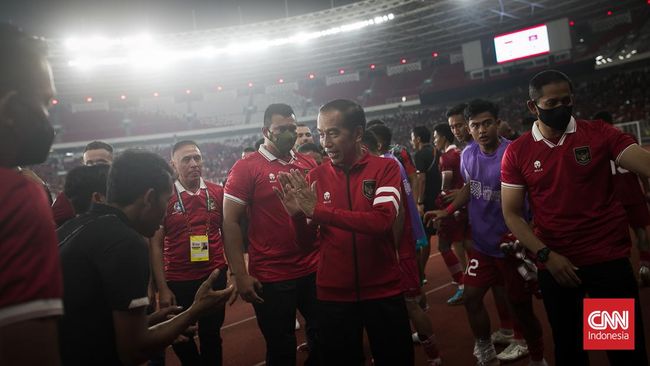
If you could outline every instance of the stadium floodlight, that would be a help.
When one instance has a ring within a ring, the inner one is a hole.
[[[107,37],[97,35],[86,38],[77,38],[75,37],[65,40],[64,45],[68,51],[83,51],[88,50],[101,51],[116,47],[141,47],[150,44],[153,40],[151,36],[147,33],[138,35],[112,39]]]
[[[278,47],[293,44],[304,44],[317,39],[343,33],[357,31],[368,27],[382,24],[395,19],[395,15],[391,13],[360,21],[311,32],[299,32],[287,37],[268,40],[264,39],[242,40],[232,41],[228,44],[220,47],[213,45],[208,45],[195,49],[168,49],[164,47],[163,41],[155,39],[148,34],[112,39],[100,36],[94,36],[87,38],[70,38],[65,41],[64,45],[71,58],[68,62],[68,66],[88,69],[99,66],[108,66],[131,65],[144,67],[163,66],[170,63],[195,59],[210,59],[223,54],[234,56],[241,54],[253,53],[263,51],[271,47]]]

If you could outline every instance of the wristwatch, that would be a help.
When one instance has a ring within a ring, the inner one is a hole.
[[[541,263],[543,263],[547,262],[551,251],[548,247],[545,247],[537,251],[536,256],[537,256],[537,260]]]

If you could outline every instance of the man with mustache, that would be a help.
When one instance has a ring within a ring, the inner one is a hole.
[[[202,179],[203,156],[196,142],[187,140],[176,143],[173,148],[171,164],[177,175],[177,179],[174,183],[173,193],[167,205],[166,214],[162,227],[153,238],[151,247],[153,272],[159,292],[160,308],[179,305],[185,308],[191,305],[196,292],[206,278],[217,268],[221,272],[213,288],[220,290],[226,287],[227,273],[221,233],[222,219],[223,187]],[[200,353],[193,341],[175,343],[173,348],[183,365],[221,365],[222,353],[220,329],[224,321],[225,307],[199,319]]]

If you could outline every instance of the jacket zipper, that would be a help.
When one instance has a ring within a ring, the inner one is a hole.
[[[360,301],[360,287],[359,282],[358,261],[356,243],[356,233],[352,231],[352,242],[353,256],[355,275],[355,290],[357,301]],[[349,210],[353,210],[352,203],[350,187],[350,178],[349,171],[346,171],[347,191]]]

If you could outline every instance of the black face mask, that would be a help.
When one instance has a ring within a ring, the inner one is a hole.
[[[14,121],[14,128],[15,140],[17,148],[15,165],[24,166],[43,163],[47,158],[55,136],[54,130],[45,114],[28,105],[27,103],[17,100],[11,108],[10,113],[11,117]]]
[[[542,122],[555,130],[560,131],[565,131],[571,119],[572,113],[572,105],[568,106],[562,105],[552,109],[543,109],[537,106],[539,113],[539,118]]]

